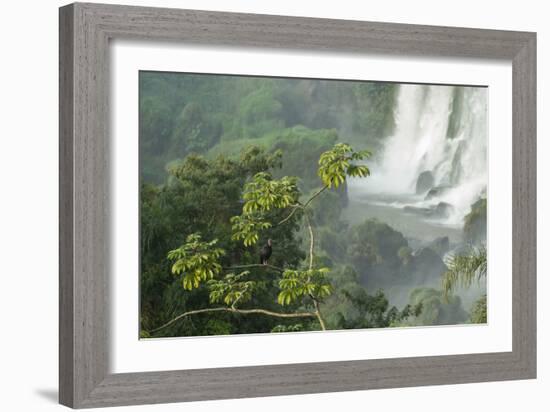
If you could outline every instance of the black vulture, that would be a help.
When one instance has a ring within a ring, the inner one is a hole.
[[[262,247],[260,251],[260,264],[267,265],[269,259],[272,253],[272,240],[268,238],[267,244]]]

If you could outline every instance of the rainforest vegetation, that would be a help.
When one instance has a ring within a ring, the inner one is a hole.
[[[485,242],[486,200],[480,197],[465,217],[460,242],[437,236],[422,242],[393,228],[392,221],[375,218],[351,207],[350,180],[369,181],[372,167],[370,161],[394,130],[396,121],[394,111],[399,85],[382,83],[140,72],[140,334],[141,338],[389,327],[487,322],[486,299],[483,288],[487,271]],[[470,306],[465,305],[460,292],[472,288],[477,292]]]

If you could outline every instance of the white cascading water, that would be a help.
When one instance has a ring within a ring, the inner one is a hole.
[[[364,195],[374,195],[378,202],[383,198],[393,207],[433,207],[442,201],[453,206],[452,213],[440,223],[452,225],[461,225],[473,202],[485,195],[487,184],[487,94],[485,88],[465,87],[463,91],[463,98],[454,104],[454,109],[459,111],[457,126],[453,138],[447,137],[450,118],[452,114],[455,86],[400,85],[395,114],[396,125],[394,135],[389,137],[382,153],[369,163],[372,174],[369,179],[362,179],[351,182],[350,189]],[[425,171],[430,171],[434,178],[434,187],[445,187],[444,191],[426,200],[425,194],[417,195],[415,191],[418,175]]]

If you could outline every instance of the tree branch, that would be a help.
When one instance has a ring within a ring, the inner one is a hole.
[[[277,225],[278,226],[284,223],[290,219],[294,214],[296,211],[297,210],[303,208],[303,206],[299,204],[297,204],[292,206],[293,209],[292,210],[287,217],[280,221]]]
[[[263,309],[235,309],[230,311],[241,314],[264,314],[270,316],[284,318],[289,318],[310,317],[314,317],[317,315],[313,312],[303,312],[287,313],[283,313],[275,312]]]
[[[277,225],[280,225],[284,223],[290,219],[298,209],[306,209],[309,204],[318,196],[327,189],[329,187],[325,185],[308,199],[303,205],[299,203],[295,205],[292,206],[292,210],[289,215],[278,223]]]
[[[320,311],[320,305],[317,299],[313,298],[313,300],[315,308],[315,314],[320,324],[321,328],[323,331],[326,330],[326,326],[323,318]]]
[[[207,309],[202,309],[185,312],[177,316],[159,327],[148,332],[150,333],[154,333],[172,324],[182,318],[188,316],[202,313],[213,312],[218,312],[227,310],[229,308],[205,308]]]
[[[314,240],[314,236],[312,227],[311,222],[309,218],[306,213],[305,217],[310,237],[309,259],[309,270],[311,270],[313,266],[313,260]]]
[[[314,246],[314,235],[312,226],[309,217],[306,212],[305,217],[308,228],[310,237],[309,262],[309,270],[312,270],[313,266]],[[320,310],[320,305],[318,299],[311,295],[309,296],[313,301],[315,309],[315,314],[320,324],[322,330],[326,330],[326,326]],[[318,192],[319,193],[322,191]]]
[[[328,189],[328,186],[325,185],[313,195],[310,198],[303,206],[304,209],[310,204],[312,200],[313,200],[327,189]]]
[[[223,268],[223,270],[242,269],[258,267],[256,268],[262,268],[275,270],[280,272],[284,272],[285,269],[272,265],[268,264],[250,264],[246,265],[241,265],[226,267]]]
[[[183,318],[189,316],[202,313],[215,312],[225,312],[236,313],[245,315],[250,314],[263,314],[269,316],[283,318],[315,317],[318,315],[314,312],[306,312],[284,313],[275,312],[263,309],[239,309],[231,307],[220,307],[216,308],[207,308],[185,312],[177,316],[159,327],[149,331],[150,334],[161,330]]]

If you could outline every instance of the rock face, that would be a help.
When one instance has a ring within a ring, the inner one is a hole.
[[[451,204],[445,202],[441,202],[439,203],[438,203],[434,210],[434,216],[437,217],[445,218],[449,217],[452,213],[454,208]]]
[[[430,208],[419,207],[411,206],[403,206],[403,211],[407,213],[421,215],[428,217],[433,213],[433,210]]]
[[[433,250],[441,257],[443,257],[450,249],[450,244],[449,237],[447,236],[442,236],[444,237],[439,237],[433,240],[428,246],[429,248]]]
[[[434,187],[429,190],[425,197],[425,200],[429,200],[433,198],[441,195],[446,191],[450,189],[450,187],[448,186],[436,186],[438,187]]]
[[[447,269],[442,259],[435,251],[428,247],[425,247],[415,252],[412,261],[415,273],[415,278],[427,282],[436,279],[440,279],[441,276]]]
[[[427,192],[433,187],[435,182],[434,177],[431,171],[424,171],[418,176],[416,184],[416,194],[422,194]]]
[[[419,215],[430,218],[445,218],[449,217],[452,213],[454,208],[451,204],[444,202],[439,202],[437,205],[428,207],[404,206],[403,211],[407,213]]]
[[[464,223],[464,239],[467,243],[478,244],[486,244],[487,216],[487,198],[482,198],[471,205],[471,210],[469,214],[465,216]]]

